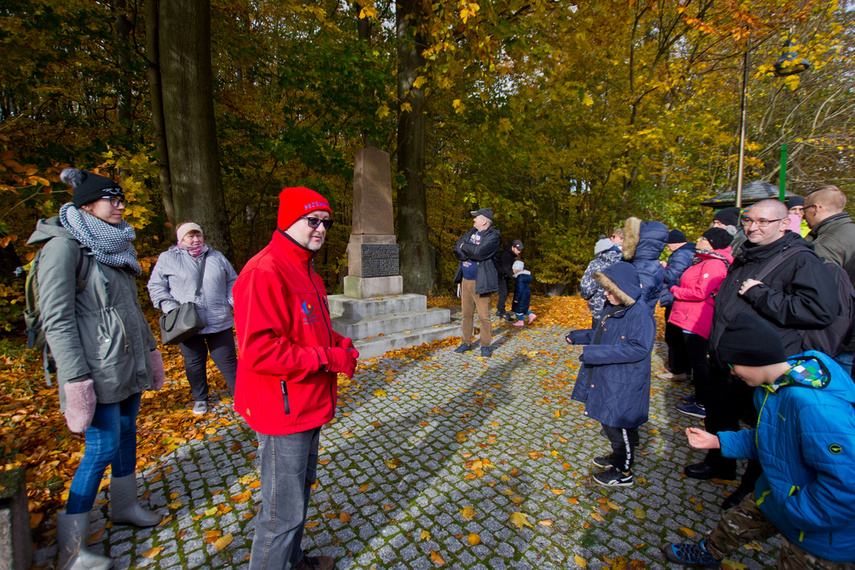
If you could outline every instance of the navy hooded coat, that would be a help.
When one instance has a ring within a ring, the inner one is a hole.
[[[618,262],[595,274],[605,289],[616,295],[624,304],[614,307],[607,305],[606,312],[597,329],[577,330],[569,333],[566,338],[573,344],[586,345],[580,357],[582,364],[571,398],[586,404],[585,415],[609,427],[630,429],[638,427],[648,420],[651,377],[651,355],[656,328],[652,312],[642,300],[642,289],[637,271],[630,263]],[[601,328],[603,333],[598,343],[593,344],[596,332]]]

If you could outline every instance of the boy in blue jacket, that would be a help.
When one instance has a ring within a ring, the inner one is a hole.
[[[774,330],[761,317],[741,312],[725,330],[719,343],[718,354],[747,385],[755,387],[754,400],[759,416],[756,428],[713,435],[696,428],[686,429],[690,445],[700,449],[720,449],[725,457],[759,459],[764,470],[751,493],[736,507],[726,512],[714,530],[699,544],[668,544],[663,549],[669,561],[688,566],[719,567],[723,558],[746,543],[782,534],[782,542],[778,568],[851,569],[855,560],[855,410],[855,383],[834,360],[820,352],[810,351],[787,358],[783,343]]]
[[[604,288],[608,303],[603,317],[595,329],[571,331],[566,337],[567,343],[587,345],[580,356],[581,367],[571,398],[586,404],[585,414],[600,423],[612,446],[612,454],[593,458],[594,465],[606,469],[592,476],[593,483],[608,487],[633,485],[632,468],[639,439],[638,429],[648,418],[651,375],[651,355],[655,334],[655,324],[652,312],[642,299],[641,281],[635,267],[628,262],[616,262],[593,276]]]

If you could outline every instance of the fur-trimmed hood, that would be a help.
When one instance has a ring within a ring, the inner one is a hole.
[[[626,220],[624,230],[624,240],[622,248],[624,261],[631,261],[635,259],[644,260],[657,260],[666,246],[668,237],[668,230],[664,223],[653,221],[642,221],[636,217],[631,217]]]
[[[631,264],[626,262],[619,261],[595,273],[594,277],[603,288],[617,297],[621,302],[621,304],[628,307],[633,305],[641,296],[642,292],[641,284],[635,267]]]

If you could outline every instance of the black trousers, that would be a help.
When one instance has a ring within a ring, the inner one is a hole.
[[[602,427],[604,432],[608,438],[612,447],[612,463],[616,468],[625,473],[630,471],[635,459],[635,450],[639,443],[639,435],[638,428],[619,428],[608,426],[603,424]]]
[[[185,362],[185,369],[192,396],[194,401],[207,401],[209,392],[207,378],[206,368],[209,351],[212,359],[222,374],[233,395],[235,389],[237,362],[233,327],[216,333],[194,335],[179,345]]]
[[[692,372],[690,357],[685,346],[682,328],[667,321],[671,313],[672,307],[668,306],[665,310],[665,340],[668,347],[668,359],[667,366],[670,372],[674,374],[682,374]]]
[[[497,315],[504,315],[506,312],[506,302],[510,292],[512,297],[514,287],[513,280],[508,279],[500,275],[498,281],[498,288],[497,311]]]
[[[683,332],[684,345],[689,358],[693,375],[692,380],[695,392],[695,403],[701,406],[706,406],[707,394],[710,388],[708,350],[708,340],[697,334]]]
[[[752,426],[757,424],[757,412],[753,404],[754,389],[737,377],[732,375],[728,369],[710,362],[709,390],[706,396],[706,417],[704,421],[706,431],[715,434],[721,431],[738,431],[740,419]],[[736,459],[724,457],[719,449],[710,449],[703,461],[717,470],[730,471],[736,469]],[[740,483],[742,489],[753,490],[755,482],[762,472],[762,468],[758,460],[750,460]]]

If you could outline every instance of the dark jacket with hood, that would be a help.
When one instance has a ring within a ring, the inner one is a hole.
[[[472,261],[478,263],[476,282],[476,294],[480,295],[493,293],[498,291],[498,274],[495,263],[491,260],[501,247],[499,230],[492,225],[481,233],[479,244],[470,243],[470,239],[477,230],[472,226],[456,243],[454,247],[454,254],[460,260],[454,282],[459,284],[462,280],[463,270],[462,261]]]
[[[529,310],[531,297],[530,284],[533,278],[531,274],[528,270],[524,269],[517,273],[515,279],[515,285],[512,306],[512,312],[525,314]]]
[[[607,305],[606,313],[596,329],[570,331],[566,338],[573,344],[586,345],[580,357],[582,364],[571,398],[586,404],[585,414],[607,426],[627,429],[636,428],[648,420],[651,374],[651,356],[656,327],[652,312],[641,300],[643,290],[636,270],[630,263],[618,262],[597,273],[595,277],[605,289],[615,295],[623,304],[616,306]]]
[[[499,279],[511,280],[515,278],[512,268],[513,263],[516,259],[516,255],[512,250],[513,242],[506,245],[495,259],[498,276]]]
[[[695,254],[695,243],[688,242],[673,252],[668,259],[664,274],[664,284],[660,296],[660,305],[664,307],[669,307],[673,305],[674,301],[674,297],[670,291],[670,287],[678,285],[682,274],[692,265],[692,261]]]
[[[750,312],[763,318],[777,331],[785,345],[786,354],[793,355],[809,349],[803,342],[799,329],[819,329],[831,324],[838,312],[838,295],[836,283],[824,266],[824,262],[816,255],[802,237],[793,232],[786,232],[781,238],[769,244],[759,246],[746,242],[736,257],[716,296],[712,326],[709,339],[711,357],[722,366],[717,356],[716,347],[725,328],[738,313]],[[762,283],[752,287],[743,295],[737,294],[743,282],[757,276],[768,262],[790,248],[799,248],[805,251],[787,259],[762,279]]]
[[[664,223],[653,221],[643,221],[635,217],[631,217],[626,220],[624,229],[623,256],[624,261],[630,262],[636,268],[642,287],[642,300],[651,310],[655,309],[664,285],[665,270],[659,262],[659,257],[667,244],[668,230]]]

